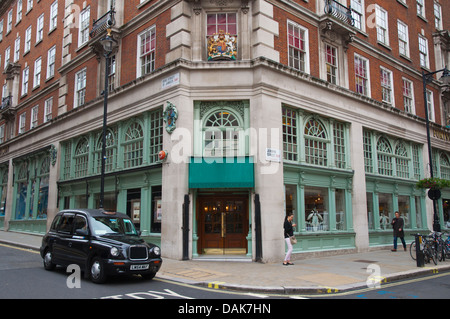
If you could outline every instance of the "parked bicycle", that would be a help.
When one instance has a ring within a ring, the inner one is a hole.
[[[437,233],[433,232],[427,236],[422,236],[421,248],[423,252],[424,256],[424,263],[428,263],[432,260],[435,265],[437,265],[437,260],[442,261],[445,257],[443,253],[443,246],[441,242],[441,235]],[[410,246],[410,254],[413,260],[416,260],[416,244],[414,240]]]

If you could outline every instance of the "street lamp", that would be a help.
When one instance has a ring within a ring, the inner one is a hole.
[[[426,125],[427,137],[428,151],[430,170],[430,177],[433,178],[434,174],[431,149],[430,130],[429,113],[427,99],[427,95],[426,88],[427,84],[433,82],[433,75],[440,72],[443,72],[442,76],[440,79],[445,85],[449,85],[450,81],[450,71],[445,66],[445,68],[437,71],[426,73],[422,70],[423,88],[423,92],[425,107],[425,113]],[[433,231],[440,232],[441,229],[438,215],[436,205],[436,200],[440,199],[440,193],[438,197],[434,193],[431,197],[429,192],[429,196],[433,201]]]
[[[111,29],[107,29],[107,33],[106,36],[99,40],[99,41],[103,47],[103,52],[105,59],[105,72],[104,89],[103,93],[104,97],[103,123],[102,134],[102,141],[101,164],[101,176],[99,208],[104,208],[104,186],[105,172],[106,150],[106,142],[107,120],[107,109],[109,86],[109,72],[110,56],[114,49],[117,45],[117,41],[111,36]]]

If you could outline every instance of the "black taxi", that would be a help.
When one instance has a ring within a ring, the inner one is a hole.
[[[133,274],[138,274],[147,279],[152,279],[161,267],[162,262],[160,248],[153,244],[146,242],[140,237],[140,233],[136,230],[132,221],[127,215],[116,212],[111,212],[100,209],[73,209],[60,211],[55,217],[49,231],[43,238],[40,253],[46,270],[52,270],[57,265],[67,266],[76,263],[84,273],[86,278],[90,278],[95,283],[104,283],[108,275]]]

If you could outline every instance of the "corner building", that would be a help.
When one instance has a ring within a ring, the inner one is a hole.
[[[449,18],[444,8],[450,6],[449,0],[389,1],[355,0],[186,0],[182,1],[152,0],[83,0],[3,0],[0,9],[0,80],[3,86],[0,114],[0,227],[6,231],[44,233],[59,209],[99,206],[103,110],[105,78],[108,82],[104,207],[127,213],[148,240],[161,245],[163,256],[178,259],[207,258],[241,258],[266,262],[282,260],[284,254],[283,221],[286,213],[294,212],[298,242],[293,253],[301,255],[362,251],[392,245],[391,221],[396,210],[402,213],[407,234],[429,231],[433,223],[433,207],[424,190],[415,188],[417,181],[430,175],[425,113],[428,108],[434,176],[450,179],[450,96],[439,72],[426,87],[427,109],[424,100],[421,74],[440,70],[450,63]],[[444,190],[437,206],[441,228],[448,229],[450,191]],[[106,60],[100,40],[106,35],[108,26],[117,46]]]

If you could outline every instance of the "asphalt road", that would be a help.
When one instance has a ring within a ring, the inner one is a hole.
[[[31,250],[0,244],[0,299],[141,299],[176,300],[168,309],[175,314],[182,312],[187,314],[191,311],[205,311],[210,310],[212,315],[214,310],[221,314],[241,314],[247,311],[265,311],[273,315],[285,306],[284,302],[290,302],[294,299],[305,299],[320,300],[325,298],[332,299],[448,299],[450,295],[450,272],[436,274],[420,278],[414,278],[402,281],[385,284],[378,288],[357,290],[353,291],[323,296],[314,295],[304,296],[266,295],[241,292],[235,292],[198,287],[156,278],[151,281],[144,280],[138,276],[110,278],[106,283],[101,285],[95,284],[74,272],[68,272],[65,268],[59,267],[53,271],[44,270],[41,257],[38,252]],[[252,309],[242,308],[242,304],[249,305],[257,305]],[[273,302],[276,298],[286,300],[282,303]],[[209,316],[205,312],[202,316]],[[209,309],[207,305],[214,307]]]

